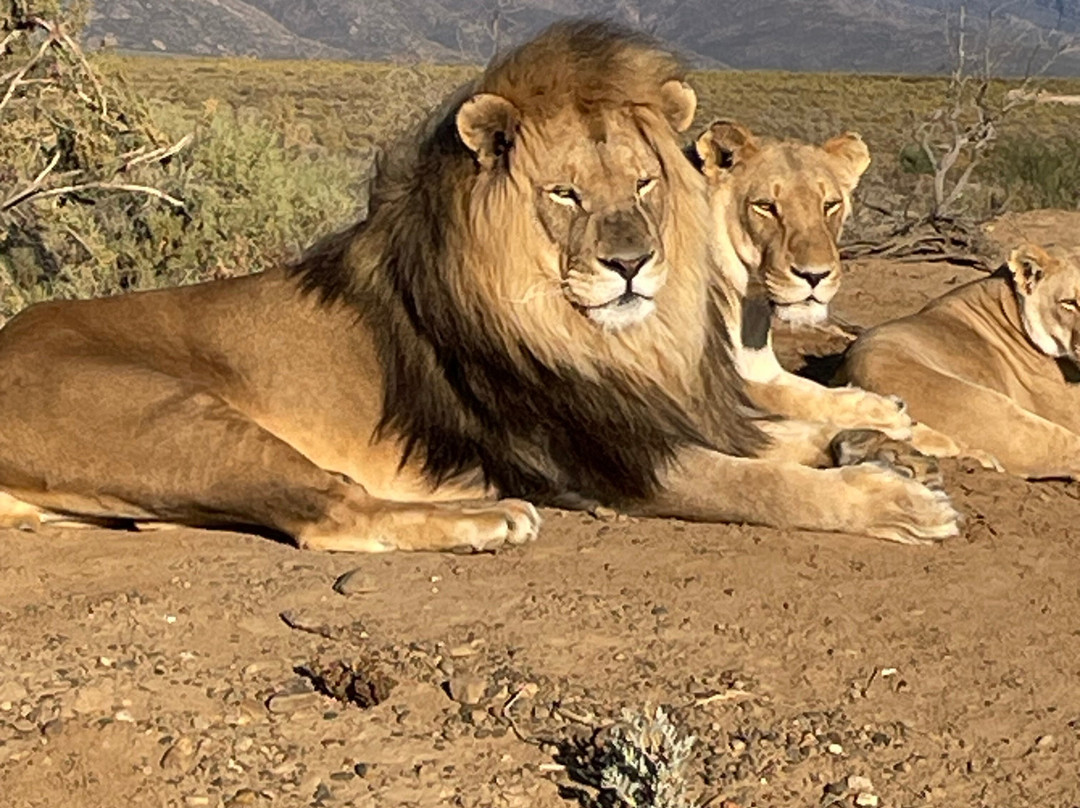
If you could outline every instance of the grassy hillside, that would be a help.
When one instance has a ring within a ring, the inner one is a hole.
[[[268,125],[299,125],[318,144],[334,152],[369,160],[373,147],[403,129],[437,103],[449,90],[478,73],[476,68],[449,66],[409,66],[348,62],[230,60],[131,56],[111,60],[156,104],[193,117],[209,98],[265,115]],[[860,132],[869,144],[875,161],[863,184],[863,196],[884,205],[913,190],[918,178],[900,171],[899,152],[911,142],[915,123],[940,103],[946,82],[939,78],[791,73],[764,71],[701,71],[692,76],[701,101],[695,128],[702,128],[716,117],[734,118],[763,133],[822,140],[849,128]],[[1019,113],[1002,128],[997,153],[982,183],[1013,209],[1051,204],[1074,206],[1080,199],[1080,182],[1070,198],[1066,186],[1080,175],[1068,174],[1080,147],[1075,137],[1080,111],[1075,108],[1043,106]],[[1056,170],[1060,176],[1036,178],[1054,188],[1045,198],[1023,178]],[[1045,85],[1057,93],[1080,93],[1080,80],[1056,80]],[[995,90],[1002,93],[1008,86],[1002,82]]]

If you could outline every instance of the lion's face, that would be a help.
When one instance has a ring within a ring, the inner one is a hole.
[[[717,229],[729,238],[743,264],[751,271],[750,283],[764,288],[782,320],[817,322],[827,317],[827,307],[839,288],[841,268],[837,242],[851,206],[850,195],[870,162],[868,150],[857,134],[845,133],[818,146],[794,141],[759,141],[749,130],[734,122],[717,121],[697,139],[696,148],[709,184],[710,201]]]
[[[1029,339],[1047,356],[1068,358],[1080,365],[1080,256],[1058,248],[1043,248],[1033,245],[1026,245],[1013,250],[1007,262],[1013,277],[1024,328]]]
[[[648,318],[656,309],[656,298],[667,282],[669,269],[662,233],[671,211],[669,180],[655,142],[645,136],[634,111],[602,109],[583,116],[578,110],[565,110],[554,118],[537,121],[516,119],[517,113],[496,96],[476,96],[464,105],[457,121],[467,145],[478,126],[471,107],[486,105],[500,109],[505,117],[516,121],[513,153],[506,156],[508,186],[505,193],[517,198],[511,202],[528,208],[534,231],[522,236],[547,275],[532,282],[545,295],[558,295],[579,315],[608,331],[622,330]],[[696,100],[689,86],[671,81],[672,106],[671,129],[689,124]],[[483,168],[483,141],[479,142],[478,160]]]
[[[655,309],[655,297],[666,281],[667,269],[660,228],[666,214],[667,189],[658,157],[631,128],[611,114],[603,129],[609,136],[590,133],[581,121],[566,120],[558,128],[564,137],[546,142],[532,190],[535,215],[553,251],[561,257],[558,270],[561,290],[572,307],[593,321],[609,329],[620,329],[646,318]]]

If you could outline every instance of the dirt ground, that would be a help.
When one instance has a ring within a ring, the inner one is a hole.
[[[314,554],[246,535],[192,530],[140,534],[103,531],[0,532],[0,806],[561,806],[598,804],[585,784],[591,735],[627,710],[638,713],[663,705],[680,731],[696,736],[686,780],[699,806],[965,806],[1075,808],[1080,798],[1080,484],[1025,482],[954,463],[946,465],[949,490],[966,517],[964,535],[935,548],[911,548],[859,537],[549,511],[538,543],[494,556],[397,555],[374,557]],[[908,311],[976,273],[943,265],[869,262],[852,266],[836,309],[863,326]],[[1065,214],[1014,222],[1009,227],[1080,230]]]

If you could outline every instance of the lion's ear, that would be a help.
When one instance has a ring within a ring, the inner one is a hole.
[[[691,86],[685,82],[678,80],[668,80],[661,88],[661,92],[663,107],[663,113],[674,131],[683,132],[691,125],[697,108],[697,95]]]
[[[1025,296],[1032,294],[1039,283],[1047,273],[1048,267],[1052,260],[1048,253],[1040,247],[1028,244],[1017,248],[1012,251],[1007,262],[1017,288]]]
[[[841,181],[846,186],[845,191],[849,193],[854,190],[863,174],[870,164],[871,160],[869,149],[858,133],[852,132],[846,132],[823,143],[821,148],[833,158]]]
[[[760,147],[757,140],[748,128],[734,121],[717,120],[696,139],[695,148],[701,163],[701,170],[708,178],[715,178],[723,172],[744,161],[758,151]]]
[[[456,122],[458,133],[462,141],[473,153],[478,163],[486,170],[490,170],[504,160],[515,138],[520,116],[517,109],[510,101],[496,94],[481,93],[468,98],[457,111]]]

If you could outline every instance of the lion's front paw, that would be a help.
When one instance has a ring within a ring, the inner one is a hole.
[[[876,465],[865,464],[842,469],[843,477],[863,493],[861,516],[865,521],[860,529],[869,535],[904,544],[931,544],[959,534],[961,516],[952,506],[945,492],[933,490],[913,480]]]
[[[872,429],[850,429],[837,433],[831,440],[829,449],[836,466],[849,466],[865,463],[875,464],[891,469],[901,475],[915,480],[931,488],[940,489],[944,487],[944,478],[936,458],[922,453],[907,441],[893,439],[883,432]]]

